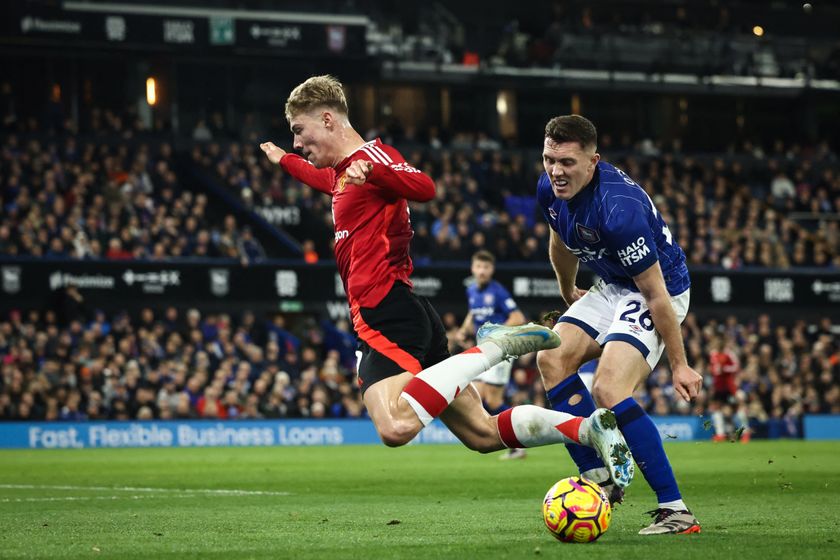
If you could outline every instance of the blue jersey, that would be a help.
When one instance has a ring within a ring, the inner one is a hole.
[[[543,173],[538,182],[537,195],[538,202],[551,228],[556,231],[564,244],[583,263],[605,281],[639,292],[632,278],[659,261],[668,291],[672,296],[680,294],[691,286],[684,254],[646,192],[621,170],[606,162],[599,162],[591,182],[567,202],[554,196],[548,175]]]
[[[498,282],[491,280],[485,287],[480,288],[477,283],[471,283],[466,290],[468,300],[469,310],[472,314],[474,326],[476,330],[487,321],[500,324],[505,322],[513,311],[517,310],[517,306],[507,290]]]

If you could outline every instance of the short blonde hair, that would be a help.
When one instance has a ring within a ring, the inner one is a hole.
[[[324,107],[332,109],[344,115],[348,114],[347,103],[343,87],[340,81],[331,75],[312,76],[293,89],[285,105],[285,112],[287,121],[299,114],[308,112],[319,107]]]

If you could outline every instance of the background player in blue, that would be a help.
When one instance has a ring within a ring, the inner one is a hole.
[[[555,117],[546,125],[543,154],[545,173],[539,179],[537,200],[551,228],[550,258],[560,286],[561,295],[569,307],[554,326],[563,341],[559,348],[538,353],[538,364],[553,409],[581,415],[597,406],[612,408],[638,465],[659,501],[652,524],[641,530],[639,534],[699,533],[700,525],[683,501],[657,428],[632,396],[635,387],[641,384],[667,348],[675,391],[687,401],[697,396],[703,378],[687,364],[680,327],[688,308],[690,283],[684,254],[646,192],[621,170],[601,160],[596,150],[597,134],[594,124],[579,115]],[[607,479],[607,473],[598,457],[579,446],[568,447],[581,472],[598,482]],[[576,372],[583,363],[600,356],[591,394],[587,391]],[[579,262],[584,263],[600,277],[588,292],[575,286]]]
[[[481,250],[472,255],[471,272],[474,280],[466,289],[469,309],[459,333],[461,340],[474,336],[478,328],[486,322],[512,326],[525,324],[526,319],[507,290],[498,282],[494,280],[495,258],[489,251]],[[505,360],[480,375],[473,382],[481,397],[485,407],[490,414],[499,414],[507,408],[504,401],[505,390],[511,376],[512,362]],[[525,449],[511,449],[501,458],[525,458]]]

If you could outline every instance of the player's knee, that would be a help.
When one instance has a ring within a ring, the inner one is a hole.
[[[594,380],[592,388],[592,394],[593,398],[599,407],[612,408],[630,395],[624,395],[624,390],[615,383],[611,383],[609,376],[602,376],[598,375]]]
[[[488,434],[486,435],[477,435],[466,438],[463,442],[468,449],[483,454],[491,453],[500,449],[498,442],[495,438]]]
[[[419,430],[417,426],[409,422],[398,420],[393,420],[385,426],[378,426],[378,431],[381,439],[384,444],[389,447],[398,447],[409,443],[417,434]]]
[[[549,350],[542,350],[537,353],[537,366],[543,378],[547,383],[558,383],[567,377],[576,370],[579,364],[575,363],[575,357],[571,355],[569,351],[565,349],[565,345],[561,347]]]

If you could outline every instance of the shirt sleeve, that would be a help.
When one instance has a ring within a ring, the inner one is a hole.
[[[635,276],[643,272],[658,261],[658,253],[653,234],[649,221],[649,211],[640,202],[627,198],[621,198],[619,203],[614,202],[601,229],[603,241],[607,249],[615,255],[621,266],[630,277]]]
[[[431,178],[419,170],[405,162],[404,157],[395,149],[385,144],[374,146],[371,158],[373,167],[367,178],[368,182],[394,196],[417,202],[426,202],[435,197],[435,184]]]
[[[554,223],[553,223],[549,214],[549,208],[551,203],[547,195],[546,190],[550,193],[551,186],[547,174],[543,173],[538,180],[537,189],[537,201],[544,218],[552,229],[556,229]]]
[[[280,164],[283,169],[297,180],[315,189],[327,194],[332,194],[332,190],[335,182],[335,170],[330,167],[318,169],[313,165],[297,154],[288,153],[280,159]]]
[[[518,309],[518,306],[515,301],[511,296],[507,289],[500,285],[499,284],[498,294],[499,298],[498,299],[499,303],[498,304],[501,308],[504,313],[509,316],[510,314]]]

